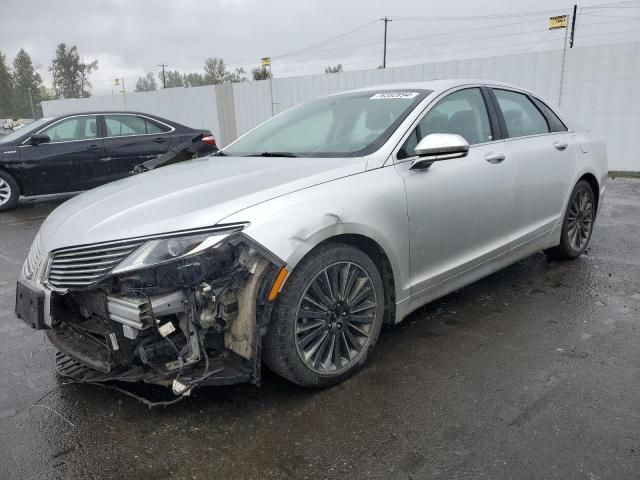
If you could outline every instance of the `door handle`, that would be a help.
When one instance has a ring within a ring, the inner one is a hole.
[[[494,164],[498,164],[501,163],[506,159],[506,155],[502,153],[489,153],[485,155],[485,160],[490,163]]]
[[[93,144],[88,147],[88,150],[93,151],[100,151],[102,147],[100,147],[102,146],[97,144]]]
[[[164,138],[158,137],[160,138],[155,138],[153,141],[153,142],[158,143],[162,143],[166,141],[166,139]]]
[[[553,143],[553,145],[557,150],[561,151],[565,150],[568,146],[568,144],[567,142],[563,142],[557,141]]]

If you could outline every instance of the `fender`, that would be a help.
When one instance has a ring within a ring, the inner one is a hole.
[[[402,179],[393,167],[384,167],[333,181],[320,187],[316,186],[273,199],[235,213],[221,220],[222,224],[241,218],[250,224],[242,233],[280,259],[291,272],[304,256],[322,242],[338,235],[351,234],[362,235],[374,241],[383,249],[389,260],[394,276],[396,301],[400,302],[409,296],[409,242],[406,198]]]

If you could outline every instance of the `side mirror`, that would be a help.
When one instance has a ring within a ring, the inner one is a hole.
[[[29,144],[35,146],[40,144],[47,143],[51,141],[50,137],[46,134],[32,134],[29,140]]]
[[[436,133],[428,135],[421,140],[415,148],[415,153],[419,158],[415,160],[410,169],[421,169],[428,168],[432,162],[446,160],[463,157],[468,154],[469,146],[468,142],[460,135],[447,133]]]

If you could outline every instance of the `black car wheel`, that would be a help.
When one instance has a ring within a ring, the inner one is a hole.
[[[546,250],[545,253],[551,258],[563,260],[569,260],[577,258],[585,251],[591,238],[596,211],[595,199],[592,187],[588,182],[582,180],[577,183],[572,192],[566,211],[562,227],[560,244],[556,247]]]
[[[264,358],[268,366],[276,373],[304,387],[322,388],[336,384],[351,376],[363,366],[378,338],[383,321],[384,301],[383,285],[380,274],[372,260],[361,251],[351,246],[337,243],[321,246],[304,258],[292,273],[277,301],[270,326],[265,339]]]
[[[18,185],[14,178],[7,173],[0,171],[0,211],[4,211],[9,210],[15,207],[18,201],[20,194]]]

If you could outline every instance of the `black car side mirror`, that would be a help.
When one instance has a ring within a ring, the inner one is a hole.
[[[50,142],[51,140],[48,134],[32,134],[29,140],[29,144],[36,146],[37,145]]]
[[[443,133],[435,133],[428,135],[422,139],[414,149],[415,153],[418,157],[411,166],[411,169],[422,169],[427,168],[433,162],[463,157],[468,154],[469,146],[468,142],[461,136],[457,134]]]

